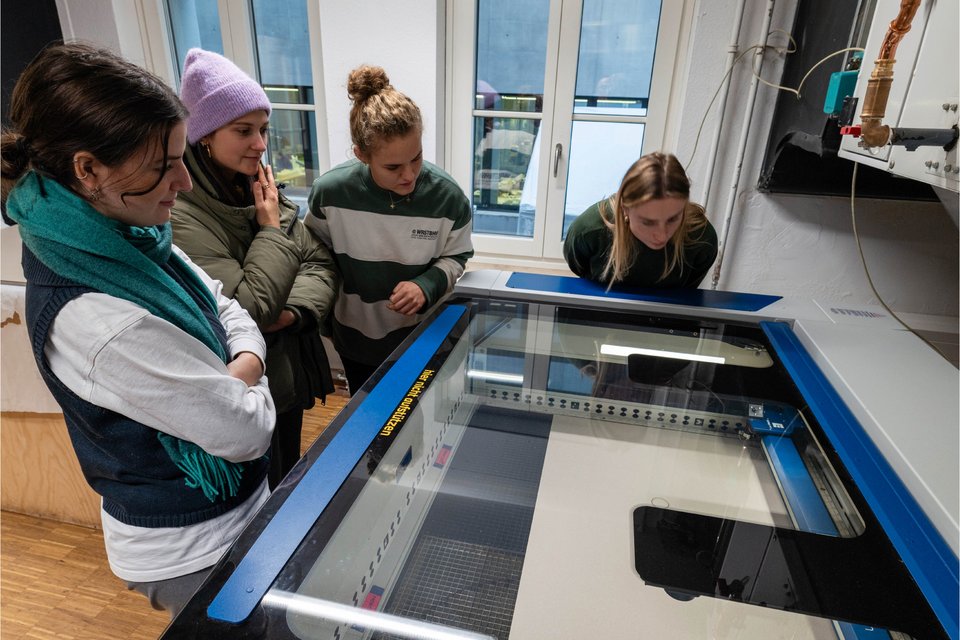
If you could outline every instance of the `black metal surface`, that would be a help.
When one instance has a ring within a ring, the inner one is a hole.
[[[662,587],[681,601],[690,596],[708,596],[907,633],[917,639],[948,638],[902,563],[876,525],[868,527],[862,536],[843,538],[653,507],[642,507],[634,510],[635,560],[637,572],[647,584]]]
[[[404,575],[395,587],[385,612],[413,619],[487,634],[505,640],[509,635],[522,565],[522,556],[487,546],[421,536],[405,566]],[[376,633],[371,640],[391,640],[397,636]]]

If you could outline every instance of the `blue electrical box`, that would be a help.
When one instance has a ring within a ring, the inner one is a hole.
[[[826,95],[823,110],[825,114],[834,115],[840,113],[843,107],[843,102],[845,98],[852,95],[854,91],[859,70],[847,71],[835,72],[831,76]]]
[[[823,110],[825,114],[834,115],[839,114],[843,107],[843,103],[845,98],[853,95],[855,88],[858,75],[859,69],[836,72],[831,75],[825,98]],[[862,52],[857,51],[853,55],[853,59],[862,59]]]

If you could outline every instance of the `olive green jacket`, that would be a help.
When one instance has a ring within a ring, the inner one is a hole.
[[[216,199],[215,190],[197,166],[192,148],[188,147],[185,158],[193,183],[193,190],[179,194],[172,215],[174,242],[206,273],[223,283],[223,295],[236,299],[261,329],[274,323],[283,309],[291,309],[299,319],[294,325],[283,330],[264,334],[267,344],[266,373],[278,413],[301,407],[313,407],[315,397],[323,398],[334,390],[329,365],[320,335],[327,314],[333,307],[339,281],[330,252],[296,218],[297,206],[281,195],[280,228],[261,228],[256,220],[254,206],[234,207]]]

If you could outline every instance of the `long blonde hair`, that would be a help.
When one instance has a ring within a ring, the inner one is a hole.
[[[686,201],[680,226],[668,242],[674,251],[665,253],[664,268],[658,281],[662,281],[676,268],[683,265],[685,247],[696,242],[696,233],[706,227],[707,221],[703,207],[689,201],[690,185],[689,180],[681,164],[674,155],[654,152],[641,157],[627,170],[615,195],[602,202],[599,208],[601,217],[608,228],[612,231],[613,239],[607,262],[601,277],[611,285],[624,279],[635,260],[641,244],[631,232],[624,208],[663,198],[678,198]]]
[[[350,129],[352,142],[361,153],[368,154],[379,144],[393,138],[403,136],[412,131],[422,133],[422,117],[418,107],[409,97],[393,88],[383,67],[362,65],[349,73],[347,88],[348,96],[353,103],[350,113]]]

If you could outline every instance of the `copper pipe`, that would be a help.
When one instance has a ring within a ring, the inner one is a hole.
[[[882,123],[893,79],[893,68],[896,61],[894,57],[899,42],[910,29],[915,15],[922,0],[902,0],[898,15],[890,24],[882,44],[868,83],[861,112],[861,145],[867,147],[878,147],[886,145],[890,138],[890,128]]]

